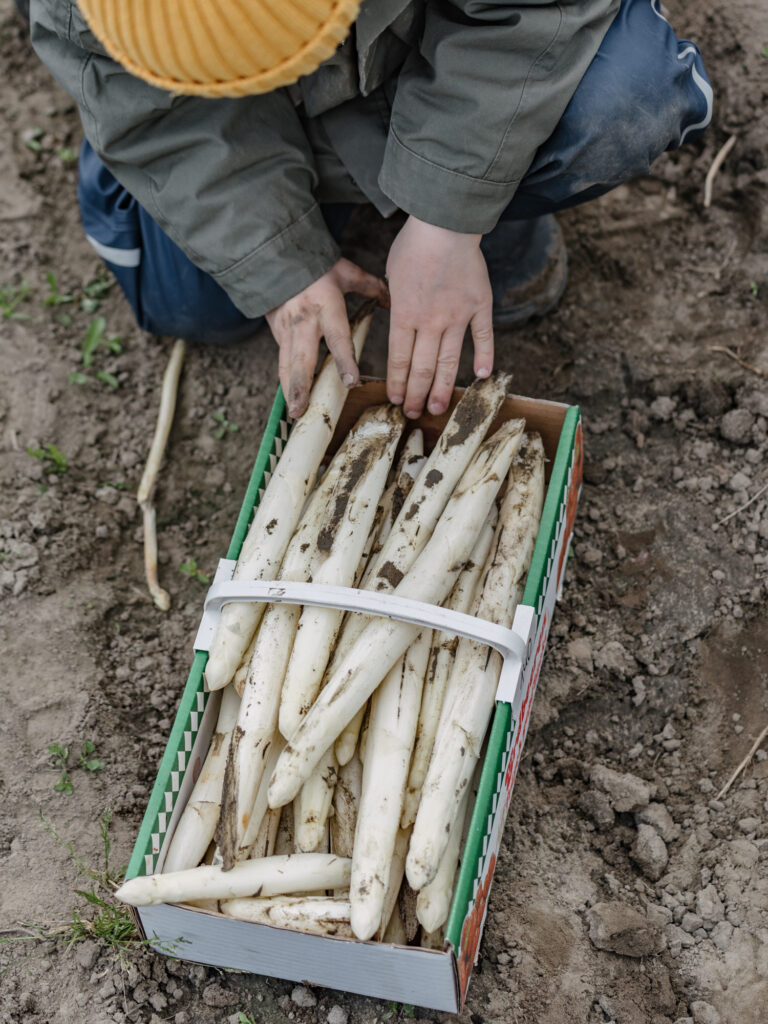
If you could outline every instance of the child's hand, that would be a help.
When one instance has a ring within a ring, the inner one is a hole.
[[[345,293],[352,292],[377,299],[384,305],[388,304],[387,286],[384,282],[345,259],[340,259],[329,271],[301,292],[266,314],[266,318],[279,347],[279,377],[286,400],[289,416],[299,418],[306,409],[317,359],[320,339],[325,336],[326,343],[335,360],[340,376],[348,388],[358,383],[359,375],[354,353],[344,299]]]
[[[447,408],[454,387],[465,330],[470,325],[475,348],[474,371],[478,377],[487,377],[493,369],[492,293],[485,260],[479,247],[481,235],[462,234],[428,224],[410,216],[390,249],[387,268],[391,305],[387,391],[391,402],[403,405],[406,416],[418,418],[429,395],[428,411],[437,415]]]

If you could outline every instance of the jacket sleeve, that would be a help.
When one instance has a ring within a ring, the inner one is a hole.
[[[411,54],[399,76],[379,186],[401,209],[425,221],[460,232],[485,233],[492,230],[533,159],[536,149],[551,135],[619,7],[618,0],[565,0],[559,3],[542,0],[426,0],[424,30],[419,49]]]
[[[105,165],[197,266],[212,275],[246,316],[257,317],[307,287],[335,263],[340,253],[328,231],[312,192],[318,183],[312,153],[291,98],[284,90],[242,99],[210,99],[174,96],[133,77],[106,54],[70,0],[32,0],[32,43],[41,59],[78,104],[86,136]]]

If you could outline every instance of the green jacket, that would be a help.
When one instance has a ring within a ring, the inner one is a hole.
[[[371,200],[384,216],[399,208],[426,221],[461,232],[489,232],[511,199],[538,146],[551,134],[618,9],[619,0],[364,0],[352,34],[334,56],[295,86],[239,100],[173,96],[134,77],[106,55],[72,0],[32,0],[32,45],[58,81],[78,103],[85,134],[107,167],[189,257],[218,281],[245,315],[257,317],[305,288],[331,267],[340,254],[324,223],[318,202]]]

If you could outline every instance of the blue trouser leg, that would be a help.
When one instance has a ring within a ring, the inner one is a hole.
[[[622,0],[621,8],[551,137],[539,148],[503,219],[526,219],[568,208],[596,197],[633,178],[647,174],[651,164],[660,154],[698,137],[712,119],[712,91],[697,46],[686,40],[679,40],[659,10],[659,0]]]
[[[502,220],[525,220],[564,209],[600,195],[630,179],[646,174],[656,156],[698,136],[711,120],[712,92],[696,45],[677,38],[659,10],[659,0],[622,0],[620,10],[554,132],[538,150]],[[198,268],[108,172],[86,141],[81,150],[78,193],[86,235],[118,279],[142,329],[155,333],[177,335],[192,341],[219,342],[250,337],[263,321],[245,318],[211,276]],[[323,209],[332,234],[338,235],[350,210],[343,203]]]

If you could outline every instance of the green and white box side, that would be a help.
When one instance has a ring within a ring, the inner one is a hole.
[[[449,922],[445,952],[315,936],[243,922],[185,907],[164,905],[138,908],[135,914],[145,935],[159,952],[199,962],[294,980],[455,1012],[462,1005],[484,922],[488,890],[525,733],[554,600],[572,524],[568,514],[580,439],[579,411],[572,407],[565,414],[545,505],[542,525],[523,601],[537,611],[527,619],[536,628],[519,691],[519,708],[498,704]],[[197,651],[127,873],[127,877],[159,871],[174,828],[203,763],[218,711],[219,695],[205,692],[202,681],[207,654]],[[288,437],[284,400],[278,393],[226,558],[237,558],[254,509]]]

